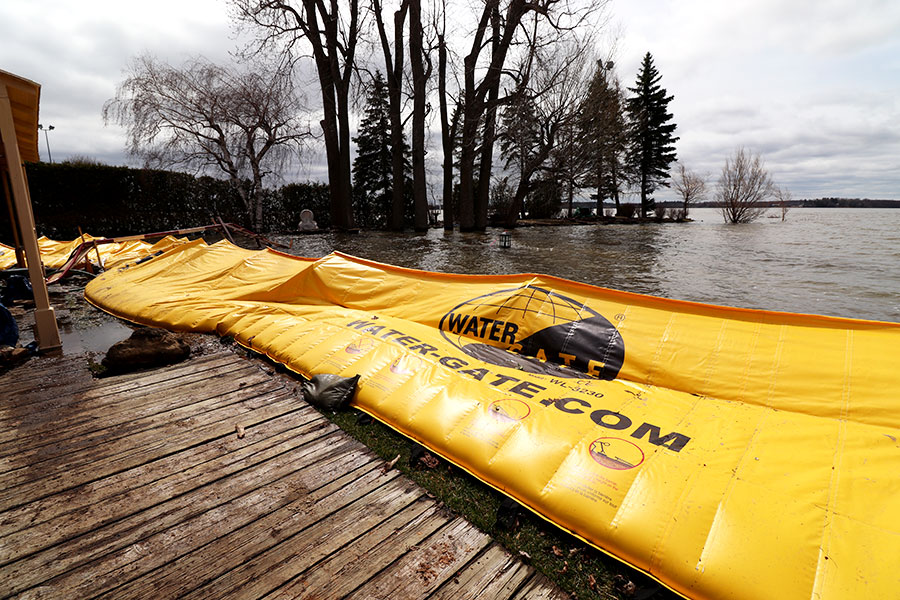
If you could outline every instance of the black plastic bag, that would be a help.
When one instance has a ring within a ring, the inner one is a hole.
[[[10,305],[14,302],[20,300],[29,300],[33,299],[33,291],[29,279],[22,275],[10,275],[6,280],[6,285],[2,295],[2,303],[5,305]]]
[[[2,304],[0,304],[0,346],[10,346],[15,347],[19,339],[19,330],[16,321],[8,309]]]
[[[319,408],[336,411],[345,406],[353,397],[359,379],[359,375],[348,378],[332,374],[317,374],[311,380],[302,382],[303,397],[305,401]]]

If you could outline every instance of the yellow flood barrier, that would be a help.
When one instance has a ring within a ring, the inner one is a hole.
[[[143,264],[110,270],[89,283],[85,296],[97,306],[132,321],[179,330],[217,332],[305,374],[362,375],[354,404],[567,530],[693,599],[831,599],[896,597],[900,588],[900,377],[896,364],[900,325],[710,306],[614,291],[540,275],[471,276],[428,273],[379,264],[336,253],[319,260],[294,258],[271,250],[247,251],[223,242],[210,246],[195,240]]]
[[[129,262],[185,242],[186,238],[176,238],[172,236],[166,236],[152,243],[142,240],[130,240],[119,242],[98,244],[95,248],[90,249],[85,260],[91,261],[94,266],[99,266],[97,259],[98,252],[104,268],[110,268],[123,263]],[[87,233],[82,236],[70,241],[56,241],[43,236],[37,239],[42,261],[45,267],[53,269],[58,269],[64,266],[74,251],[85,242],[103,238],[95,238]],[[10,268],[16,265],[15,249],[0,242],[0,270]]]

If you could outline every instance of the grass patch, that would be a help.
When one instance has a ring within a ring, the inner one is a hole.
[[[434,468],[427,467],[421,459],[410,466],[410,456],[417,444],[376,420],[366,424],[359,422],[360,412],[354,409],[337,413],[323,412],[326,417],[387,462],[400,455],[394,466],[454,512],[472,523],[553,581],[576,599],[621,599],[636,598],[659,600],[676,599],[677,595],[663,588],[642,574],[615,560],[525,509],[518,511],[517,525],[507,529],[496,522],[497,511],[505,496],[457,467],[439,458]]]

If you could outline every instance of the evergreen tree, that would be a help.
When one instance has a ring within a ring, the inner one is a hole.
[[[357,137],[353,138],[357,145],[357,156],[353,163],[353,190],[355,220],[360,226],[375,229],[384,229],[388,227],[391,212],[393,187],[391,158],[392,152],[388,91],[386,83],[380,72],[376,72],[366,100],[365,116],[360,125]],[[409,147],[404,138],[402,151],[405,157],[404,216],[406,223],[413,219],[411,168],[409,157]]]
[[[627,135],[624,110],[624,99],[619,83],[612,71],[613,63],[598,61],[598,67],[591,81],[587,96],[580,109],[579,127],[587,169],[583,181],[583,185],[596,189],[597,210],[600,215],[603,200],[612,198],[616,207],[616,214],[620,214],[620,192],[629,179],[626,158]]]
[[[652,193],[660,186],[668,187],[669,167],[676,159],[674,144],[679,138],[673,135],[676,125],[672,121],[673,115],[667,111],[669,102],[674,98],[666,95],[666,90],[659,85],[661,76],[655,67],[650,52],[645,55],[634,88],[628,88],[635,95],[626,100],[626,110],[629,116],[627,161],[639,186],[641,201],[641,216],[646,217],[648,212],[654,208]]]

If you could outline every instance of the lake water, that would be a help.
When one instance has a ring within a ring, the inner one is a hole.
[[[357,234],[319,234],[294,237],[293,254],[318,258],[336,250],[382,262],[426,270],[460,273],[544,273],[605,287],[666,297],[714,304],[900,322],[900,209],[830,209],[794,208],[785,219],[764,217],[755,223],[737,226],[724,224],[717,209],[695,209],[691,215],[695,222],[682,224],[603,225],[518,228],[512,232],[512,248],[499,248],[497,229],[483,234],[448,233],[438,229],[419,234],[368,232]]]

